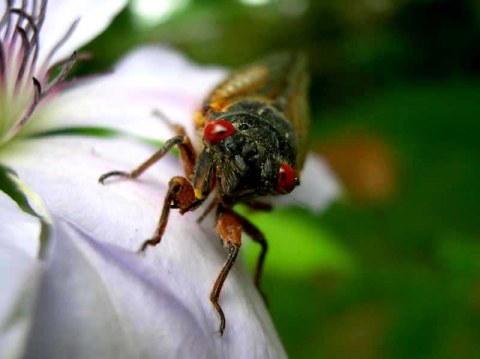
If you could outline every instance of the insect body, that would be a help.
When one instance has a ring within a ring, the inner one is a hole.
[[[209,297],[220,319],[219,332],[221,336],[225,328],[225,316],[218,302],[222,287],[236,259],[241,243],[241,233],[245,232],[262,247],[255,274],[255,284],[259,287],[267,246],[264,236],[250,221],[233,211],[232,207],[239,201],[256,208],[269,208],[258,200],[260,196],[285,194],[291,192],[299,183],[298,174],[302,167],[306,149],[306,137],[308,122],[306,95],[307,80],[303,56],[284,53],[271,56],[236,72],[215,88],[205,101],[203,107],[195,116],[195,126],[203,144],[203,149],[197,154],[183,128],[172,125],[177,135],[166,142],[163,147],[131,173],[115,171],[107,173],[100,177],[100,183],[112,176],[135,178],[160,159],[175,145],[179,149],[185,172],[185,177],[176,176],[171,179],[157,228],[152,238],[142,243],[141,251],[160,242],[165,230],[171,208],[178,209],[181,214],[195,210],[211,195],[215,197],[202,218],[211,210],[216,209],[216,230],[228,251],[228,256],[215,282]]]

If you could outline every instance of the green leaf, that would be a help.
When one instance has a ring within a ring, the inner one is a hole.
[[[321,217],[312,215],[304,210],[276,210],[270,213],[256,213],[248,216],[251,221],[264,233],[269,245],[269,250],[266,261],[266,271],[271,274],[294,277],[306,276],[323,271],[336,272],[346,274],[351,273],[355,267],[353,255],[327,230],[320,225]],[[245,237],[244,243],[246,258],[249,265],[254,266],[259,252],[259,246]],[[243,207],[240,212],[246,213]]]

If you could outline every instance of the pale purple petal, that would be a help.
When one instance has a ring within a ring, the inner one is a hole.
[[[307,155],[305,164],[300,176],[300,185],[291,193],[287,195],[264,197],[264,201],[280,207],[285,206],[300,206],[305,207],[315,212],[319,212],[325,209],[327,205],[341,196],[341,189],[333,173],[326,162],[319,156],[311,153]]]
[[[9,246],[24,253],[26,255],[34,258],[38,255],[39,247],[39,241],[41,230],[40,220],[36,217],[22,211],[15,202],[8,197],[4,192],[0,191],[0,215],[1,221],[0,246]]]
[[[40,261],[35,258],[39,240],[40,226],[37,218],[27,215],[8,197],[0,190],[0,217],[2,221],[2,226],[0,234],[0,281],[1,285],[0,296],[0,358],[18,358],[22,357],[24,347],[32,317],[37,285],[42,269]]]
[[[46,16],[43,26],[40,33],[40,44],[39,63],[43,63],[49,53],[54,47],[67,33],[76,20],[79,20],[78,24],[66,42],[60,47],[49,63],[54,63],[69,56],[100,33],[109,25],[113,18],[126,4],[127,0],[83,0],[79,1],[63,0],[49,0],[47,5]]]
[[[263,302],[255,288],[251,277],[239,260],[227,281],[221,296],[221,302],[227,316],[227,327],[223,337],[217,336],[218,320],[208,300],[211,287],[226,256],[226,252],[214,232],[211,218],[198,225],[195,220],[201,210],[181,216],[173,210],[164,238],[158,247],[149,249],[144,258],[132,252],[152,234],[159,216],[168,178],[182,172],[177,159],[169,157],[162,160],[139,180],[114,180],[103,186],[97,183],[98,176],[112,169],[131,169],[153,152],[152,148],[119,140],[69,137],[19,141],[8,147],[11,152],[0,152],[0,161],[7,162],[42,198],[58,222],[67,221],[59,226],[51,253],[45,285],[41,293],[35,327],[29,349],[46,351],[48,358],[71,356],[83,349],[86,357],[94,357],[101,352],[104,358],[117,357],[122,352],[128,357],[262,358],[282,358],[286,356],[276,334]],[[35,150],[35,158],[27,155]]]
[[[185,126],[189,134],[194,138],[193,119],[194,112],[199,109],[205,96],[225,75],[225,71],[218,68],[194,65],[188,61],[181,55],[173,50],[160,47],[144,47],[133,52],[122,60],[117,66],[113,74],[79,81],[74,87],[63,92],[39,110],[35,119],[24,130],[24,134],[68,127],[107,127],[143,137],[159,140],[166,140],[174,135],[162,120],[152,114],[155,110],[162,112],[171,122]]]
[[[208,91],[214,86],[218,84],[226,75],[226,70],[216,66],[205,66],[193,63],[182,54],[174,49],[161,46],[144,46],[133,51],[121,60],[115,67],[121,75],[139,84],[147,84],[144,81],[150,78],[150,82],[155,82],[155,87],[161,89],[169,89],[176,93],[181,92],[185,92],[193,96],[205,96]]]
[[[160,253],[153,258],[144,258],[121,248],[98,241],[71,225],[57,221],[58,226],[48,260],[47,274],[40,293],[34,327],[28,347],[27,358],[36,358],[39,352],[48,358],[85,357],[117,358],[121,357],[136,358],[280,358],[286,356],[276,338],[266,337],[265,333],[273,332],[270,321],[258,296],[251,285],[241,278],[248,278],[243,268],[236,269],[232,274],[225,288],[223,302],[228,318],[228,330],[222,338],[214,332],[218,323],[210,307],[208,299],[210,276],[214,274],[222,253],[213,242],[202,234],[191,236],[180,235],[176,238],[165,238],[165,247],[154,249]],[[171,242],[177,240],[177,244],[166,243]]]
[[[1,285],[0,298],[0,357],[5,359],[10,358],[21,358],[29,330],[32,320],[37,287],[42,271],[42,267],[40,261],[30,257],[18,249],[0,244],[0,281]]]
[[[73,221],[96,236],[131,249],[136,249],[141,241],[152,234],[158,217],[168,181],[172,176],[183,174],[178,158],[168,156],[160,161],[142,176],[139,181],[113,180],[114,184],[104,186],[97,182],[100,175],[111,170],[131,170],[151,155],[156,150],[152,146],[130,143],[126,140],[110,139],[98,139],[70,136],[72,137],[53,137],[41,139],[16,140],[0,151],[0,163],[13,168],[20,178],[41,196],[46,206],[53,215],[60,215]],[[106,217],[114,221],[111,225],[101,225]],[[116,205],[116,200],[122,200],[125,208]],[[123,233],[121,237],[117,239],[117,232]]]

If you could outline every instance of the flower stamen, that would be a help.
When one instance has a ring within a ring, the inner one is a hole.
[[[78,58],[76,51],[66,60],[51,63],[58,51],[72,36],[79,24],[80,18],[74,20],[63,35],[43,57],[40,64],[38,60],[40,55],[40,38],[39,34],[44,22],[47,4],[47,0],[23,0],[19,1],[7,0],[7,8],[0,21],[0,128],[0,144],[6,142],[18,133],[32,115],[40,102],[64,81]],[[59,66],[63,66],[58,74],[49,82],[50,73]]]
[[[34,77],[32,78],[35,91],[34,99],[24,115],[18,123],[16,124],[15,129],[17,131],[24,125],[31,115],[41,100],[47,96],[56,86],[63,82],[68,75],[71,70],[77,59],[77,52],[74,52],[67,62],[65,64],[60,72],[48,85],[46,89],[42,91],[41,83]]]
[[[30,44],[28,40],[27,35],[24,29],[18,26],[17,31],[19,33],[22,40],[22,44],[23,54],[21,63],[17,77],[16,83],[15,86],[15,91],[17,92],[21,81],[23,77],[27,63],[31,50]]]
[[[24,46],[28,46],[29,50],[33,48],[33,54],[30,67],[29,78],[32,74],[38,55],[39,48],[38,33],[38,29],[36,24],[34,18],[20,9],[10,9],[10,13],[17,14],[21,18],[25,19],[27,21],[27,25],[25,29],[17,25],[17,30],[20,34],[24,40]],[[28,57],[30,54],[29,52],[26,57],[24,54],[24,60],[25,64],[22,66],[25,68],[27,63]],[[31,39],[28,38],[31,32]],[[23,38],[22,34],[25,35]],[[21,77],[20,74],[19,72],[19,77]],[[21,75],[23,76],[23,71]]]
[[[65,34],[57,43],[52,49],[47,56],[45,62],[46,64],[50,63],[51,60],[55,54],[64,44],[71,36],[75,30],[80,20],[78,17],[71,25]]]
[[[44,93],[44,95],[48,94],[52,89],[64,81],[70,72],[77,60],[77,52],[75,51],[67,61],[66,61],[58,75],[49,83]]]
[[[5,62],[5,54],[4,52],[2,43],[0,41],[0,88],[3,88],[5,83],[5,67],[6,69]]]

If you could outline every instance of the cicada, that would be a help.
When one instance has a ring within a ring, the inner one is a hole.
[[[216,214],[216,230],[228,253],[225,261],[215,281],[210,294],[210,300],[219,318],[219,334],[223,335],[226,319],[218,298],[228,274],[235,262],[240,249],[242,231],[247,234],[261,246],[254,279],[256,285],[259,290],[263,266],[267,250],[267,243],[261,231],[246,218],[238,214],[233,208],[238,202],[259,209],[269,209],[269,205],[262,201],[262,197],[272,195],[283,195],[291,192],[299,183],[299,174],[303,165],[307,147],[307,138],[309,119],[306,95],[308,81],[305,58],[301,54],[279,53],[268,57],[234,72],[212,91],[194,117],[195,128],[203,146],[201,151],[196,151],[184,128],[172,124],[176,136],[170,139],[152,156],[131,172],[112,171],[101,176],[99,180],[102,184],[107,178],[118,176],[135,179],[176,146],[179,151],[185,175],[171,178],[158,225],[152,237],[143,243],[139,251],[143,252],[147,247],[157,245],[164,235],[171,209],[177,209],[182,214],[198,209],[207,198],[212,197],[211,203],[201,217],[214,210]]]

